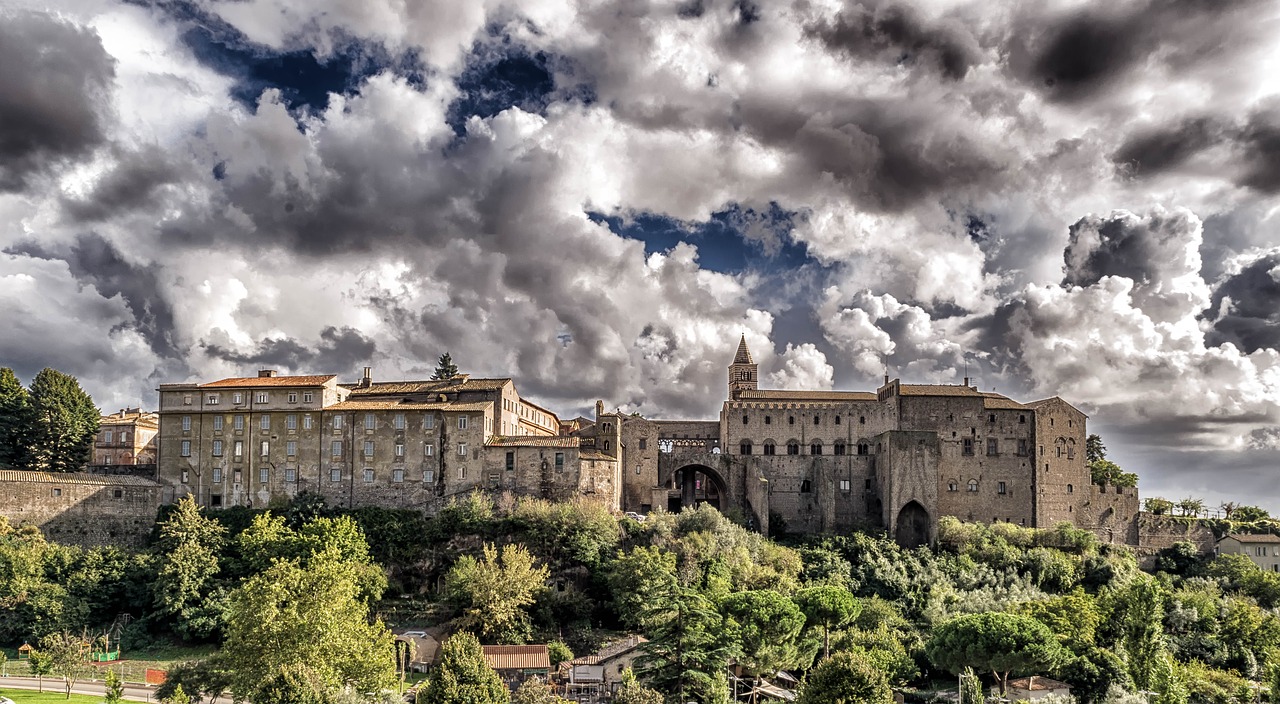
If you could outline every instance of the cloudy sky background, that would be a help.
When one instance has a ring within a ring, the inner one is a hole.
[[[1083,409],[1121,464],[1142,474],[1142,494],[1280,504],[1280,4],[1258,0],[1111,2],[633,0],[211,1],[6,0],[0,14],[0,360],[26,380],[45,365],[75,374],[104,409],[154,404],[156,384],[250,373],[260,367],[354,378],[367,363],[381,379],[425,377],[446,349],[466,372],[514,376],[521,391],[568,417],[597,400],[656,417],[716,417],[737,335],[745,332],[768,387],[871,389],[888,372],[909,382],[976,383],[1024,400],[1059,394]]]

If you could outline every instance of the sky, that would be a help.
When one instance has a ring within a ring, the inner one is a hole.
[[[513,376],[521,393],[568,417],[604,404],[655,418],[715,418],[726,395],[726,367],[745,334],[766,388],[875,389],[887,373],[910,383],[974,383],[1024,401],[1058,395],[1085,411],[1116,462],[1140,474],[1142,495],[1280,506],[1280,3],[1257,0],[1068,1],[642,0],[133,0],[6,0],[0,10],[0,360],[26,381],[46,365],[75,375],[103,409],[155,405],[157,384],[252,374],[259,368],[356,378],[367,364],[377,379],[425,378],[443,351],[474,376]]]

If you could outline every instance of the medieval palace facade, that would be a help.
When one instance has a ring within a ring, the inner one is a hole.
[[[307,491],[323,496],[331,506],[418,508],[432,513],[451,499],[477,490],[559,499],[584,498],[620,511],[671,510],[702,501],[739,514],[761,531],[779,519],[793,532],[838,532],[860,527],[883,527],[905,545],[932,540],[939,516],[1046,527],[1062,521],[1099,531],[1129,520],[1137,510],[1137,493],[1111,494],[1091,484],[1084,454],[1087,416],[1058,397],[1025,403],[963,385],[915,385],[887,379],[875,392],[762,390],[757,387],[757,368],[743,338],[728,369],[728,395],[717,421],[665,421],[607,412],[598,401],[594,418],[568,421],[519,395],[511,378],[483,379],[462,375],[446,380],[375,382],[368,367],[358,383],[339,383],[335,375],[279,376],[270,371],[201,384],[165,384],[160,387],[158,473],[163,501],[190,494],[208,508],[242,505],[263,507]]]

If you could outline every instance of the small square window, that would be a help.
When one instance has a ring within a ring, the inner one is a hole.
[[[294,468],[285,468],[285,481],[289,483],[293,483],[297,481],[296,472],[297,470]]]
[[[303,403],[309,404],[313,402],[313,392],[303,392]]]
[[[52,488],[51,492],[51,496],[56,497],[60,497],[62,494],[62,488]]]
[[[232,397],[233,401],[233,404],[243,404],[244,400],[243,393],[235,392]]]
[[[423,471],[423,483],[430,483],[434,482],[434,470],[427,469]]]
[[[330,478],[331,482],[340,482],[342,477],[340,469],[330,469]]]
[[[459,430],[463,430],[467,429],[468,425],[468,416],[458,416],[457,426]]]
[[[850,480],[846,479],[842,479],[840,482],[840,490],[843,492],[849,492],[851,487],[850,486]]]
[[[298,401],[298,394],[295,392],[289,392],[287,398],[287,402],[290,404],[296,404]]]
[[[363,471],[363,479],[365,483],[372,483],[374,480],[374,470],[371,468],[365,468]]]
[[[404,470],[399,468],[392,471],[392,481],[395,483],[402,483],[404,480]]]
[[[210,503],[211,507],[222,507],[222,498],[223,498],[221,494],[212,494],[210,497]]]
[[[269,396],[267,392],[258,392],[256,398],[256,403],[264,404],[269,402]]]

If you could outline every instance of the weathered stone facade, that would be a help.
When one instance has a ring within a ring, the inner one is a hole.
[[[156,463],[157,436],[159,428],[157,413],[144,412],[138,408],[129,408],[100,418],[99,431],[95,439],[91,464],[97,467],[152,465]]]
[[[49,538],[58,542],[85,546],[112,545],[131,547],[141,545],[152,530],[160,502],[161,487],[157,482],[139,477],[80,473],[55,473],[15,470],[0,471],[0,514],[15,525],[28,524],[37,526]]]

